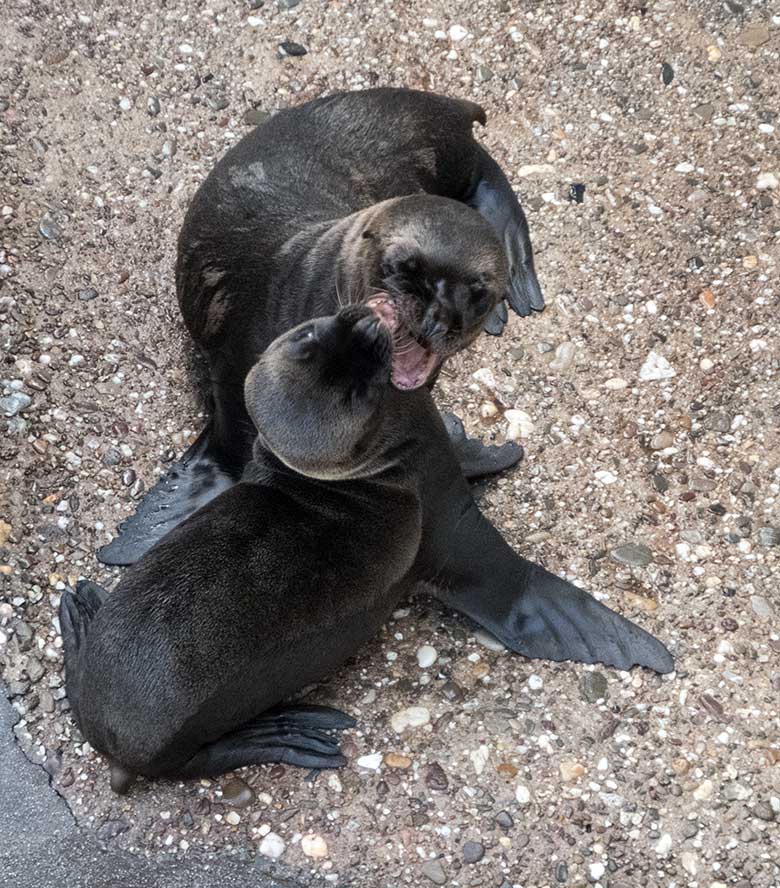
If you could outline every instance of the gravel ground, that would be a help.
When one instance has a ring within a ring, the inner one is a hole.
[[[105,844],[159,858],[229,855],[303,884],[496,886],[682,886],[766,888],[780,884],[780,594],[780,413],[777,274],[780,261],[780,5],[772,0],[422,3],[269,0],[122,4],[10,0],[0,50],[2,221],[0,260],[0,486],[0,649],[4,681],[21,719],[13,730],[28,757],[44,766],[77,819]],[[423,596],[408,605],[356,659],[308,698],[345,707],[360,725],[345,738],[348,768],[316,777],[282,766],[249,768],[218,781],[142,784],[124,799],[110,794],[105,764],[79,736],[66,709],[56,609],[62,589],[82,574],[111,584],[119,574],[98,566],[93,553],[203,423],[189,380],[186,339],[177,316],[172,272],[176,237],[188,200],[217,158],[263,115],[334,89],[405,84],[468,97],[485,105],[490,121],[482,136],[523,196],[549,308],[450,363],[437,395],[485,439],[521,434],[527,459],[481,492],[483,506],[519,550],[596,593],[666,641],[677,655],[678,673],[669,677],[523,660],[500,650]],[[304,45],[308,54],[279,56],[284,40]]]

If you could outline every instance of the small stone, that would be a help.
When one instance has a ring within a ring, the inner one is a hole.
[[[650,448],[653,450],[663,450],[674,445],[674,436],[666,430],[659,433],[652,438],[650,442]]]
[[[498,825],[503,829],[508,830],[514,826],[514,821],[511,815],[506,811],[501,811],[496,815],[495,820]]]
[[[763,25],[750,25],[741,32],[737,37],[737,43],[742,46],[755,49],[763,45],[769,41],[770,35],[768,28]]]
[[[760,174],[757,178],[755,186],[757,190],[761,191],[772,190],[776,190],[780,184],[780,181],[774,173],[770,172],[766,172]]]
[[[651,351],[639,371],[639,378],[643,381],[655,381],[673,378],[676,374],[676,372],[664,357],[653,351]]]
[[[97,838],[102,841],[106,842],[115,838],[119,835],[130,829],[130,823],[124,818],[112,820],[107,820],[103,822],[96,832]]]
[[[543,686],[543,680],[539,675],[533,674],[528,678],[527,682],[529,689],[535,691],[540,690]]]
[[[604,383],[604,387],[611,391],[616,391],[626,389],[629,383],[624,379],[615,377],[608,380]]]
[[[484,83],[493,79],[494,73],[491,68],[486,65],[482,64],[477,67],[476,74],[476,79],[477,83]]]
[[[435,663],[438,656],[436,649],[429,645],[423,645],[418,650],[416,655],[419,666],[423,669],[427,669]]]
[[[382,753],[375,753],[359,757],[356,762],[359,767],[371,770],[379,770],[382,763],[383,757]]]
[[[664,63],[661,68],[661,78],[664,85],[670,85],[674,78],[674,71],[671,65]]]
[[[133,109],[133,101],[128,97],[122,97],[119,101],[119,107],[122,111],[127,112]]]
[[[712,62],[716,62],[720,60],[722,56],[721,50],[715,45],[709,45],[707,48],[708,61]]]
[[[281,56],[301,57],[307,54],[308,50],[302,45],[298,43],[289,41],[285,41],[279,44],[279,51]]]
[[[772,547],[780,545],[780,527],[761,527],[758,531],[758,539],[759,545],[767,547]]]
[[[528,413],[518,409],[511,409],[506,411],[504,415],[509,424],[506,434],[507,439],[512,440],[529,437],[534,432],[534,424]]]
[[[556,881],[564,885],[568,880],[569,873],[567,864],[564,862],[559,862],[556,867],[555,874]]]
[[[397,753],[388,753],[384,755],[384,764],[388,767],[393,769],[406,770],[411,766],[412,762],[411,758]]]
[[[568,194],[568,199],[572,202],[578,204],[583,204],[586,188],[586,186],[582,183],[573,183],[569,185]]]
[[[60,227],[49,212],[45,212],[39,223],[39,232],[46,240],[55,240],[61,237],[62,231]]]
[[[751,606],[754,613],[758,616],[763,619],[771,618],[774,614],[773,609],[768,599],[762,596],[754,595],[751,598]]]
[[[12,417],[26,410],[32,403],[32,398],[21,392],[14,392],[10,395],[0,399],[0,411],[7,417]]]
[[[758,264],[758,257],[754,255],[747,255],[743,257],[742,262],[743,267],[747,270],[753,270],[757,268]]]
[[[580,681],[580,689],[582,698],[588,702],[595,703],[601,699],[605,699],[608,695],[608,685],[606,677],[601,673],[597,671],[593,671],[584,673]]]
[[[250,805],[254,800],[254,792],[252,788],[242,780],[238,778],[233,778],[224,785],[222,789],[222,801],[227,805],[237,808],[244,808]]]
[[[715,112],[714,104],[709,103],[702,103],[693,109],[695,115],[705,121],[709,121],[713,116]]]
[[[586,769],[581,763],[570,760],[560,762],[559,767],[559,771],[562,779],[566,782],[572,782],[580,778],[586,773]]]
[[[464,696],[464,692],[460,685],[451,680],[446,682],[441,689],[442,696],[450,702],[459,702],[463,700]]]
[[[154,117],[160,114],[161,108],[159,100],[156,96],[150,96],[147,101],[147,112],[150,116]]]
[[[285,843],[280,836],[270,831],[262,840],[259,846],[259,851],[262,855],[271,859],[275,860],[281,857],[285,850]]]
[[[98,297],[98,292],[93,288],[83,288],[78,293],[78,299],[81,301],[90,301]]]
[[[468,34],[467,29],[459,25],[452,25],[449,30],[449,35],[450,39],[454,42],[459,42],[463,40]]]
[[[0,520],[0,547],[5,546],[5,545],[10,537],[12,529],[12,526],[8,523],[1,519]]]
[[[698,871],[698,857],[694,852],[686,851],[682,853],[680,858],[683,869],[691,876],[696,876]]]
[[[301,0],[278,0],[278,5],[280,9],[285,11],[290,10],[296,7],[300,4]]]
[[[596,862],[588,865],[588,880],[596,884],[604,875],[606,870],[605,865],[600,862]]]
[[[239,825],[241,821],[241,817],[238,813],[234,811],[229,811],[225,816],[225,821],[229,824],[235,826]]]
[[[576,350],[574,344],[570,342],[565,342],[557,347],[553,361],[549,365],[551,370],[558,372],[566,370],[572,365],[575,355]]]
[[[678,776],[684,776],[690,769],[690,764],[688,760],[682,757],[678,757],[672,763],[672,768]]]
[[[474,841],[468,841],[463,846],[463,859],[466,864],[471,864],[479,862],[484,857],[485,849],[481,843]]]
[[[706,779],[693,791],[693,798],[698,801],[706,801],[711,798],[714,790],[714,785],[712,781],[708,779]]]
[[[603,485],[610,485],[616,483],[618,479],[615,474],[607,470],[599,470],[594,473],[594,477]]]
[[[317,834],[310,833],[303,836],[301,840],[301,849],[304,855],[313,859],[322,859],[328,856],[328,847],[323,837]]]
[[[421,874],[427,879],[437,885],[444,885],[447,881],[447,876],[442,866],[438,860],[428,860],[421,867]]]
[[[639,543],[628,543],[615,548],[611,551],[610,556],[617,563],[628,566],[643,568],[650,564],[655,559],[652,552],[646,545]]]
[[[492,635],[483,629],[477,629],[474,633],[475,640],[481,645],[487,649],[496,652],[505,651],[506,649],[505,645]]]
[[[394,714],[391,718],[391,726],[395,732],[400,734],[407,728],[419,727],[430,723],[430,713],[428,709],[424,707],[409,707]]]
[[[666,857],[669,853],[672,847],[672,837],[670,833],[664,833],[656,844],[655,849],[656,854],[660,857]]]
[[[752,810],[753,816],[765,822],[772,822],[776,819],[776,815],[770,803],[765,801],[758,801]]]
[[[516,801],[522,806],[528,805],[531,800],[531,795],[529,789],[524,785],[520,784],[516,787],[515,794]]]
[[[489,758],[489,751],[486,745],[480,745],[477,749],[468,754],[477,775],[481,775],[483,772]]]
[[[448,779],[446,774],[441,766],[436,762],[432,762],[426,770],[425,783],[430,789],[436,791],[445,791],[448,787]]]

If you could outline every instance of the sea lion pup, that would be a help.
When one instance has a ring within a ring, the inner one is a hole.
[[[472,135],[473,123],[486,121],[483,109],[471,102],[413,90],[382,88],[331,95],[276,114],[245,137],[220,160],[194,196],[179,237],[176,282],[183,321],[208,361],[212,417],[201,437],[148,494],[112,543],[100,550],[99,559],[108,564],[130,564],[166,532],[239,478],[251,453],[254,431],[243,402],[243,382],[258,354],[278,335],[310,317],[332,314],[343,301],[365,301],[378,291],[388,293],[396,304],[405,340],[405,368],[395,381],[406,389],[433,383],[445,358],[469,346],[484,326],[497,334],[503,327],[507,301],[521,316],[543,307],[526,221],[520,204],[498,165]],[[452,418],[453,440],[467,478],[500,471],[521,459],[523,449],[512,441],[495,448],[466,438],[458,421]]]
[[[334,317],[307,322],[272,342],[248,375],[245,386],[247,406],[258,431],[253,455],[241,480],[177,528],[127,572],[111,596],[89,582],[63,595],[60,609],[68,698],[82,734],[112,762],[112,788],[124,792],[135,776],[210,777],[249,764],[276,762],[319,768],[343,765],[336,741],[325,732],[355,723],[341,712],[321,707],[269,708],[335,669],[380,628],[407,587],[403,583],[418,553],[422,518],[414,459],[419,435],[398,391],[390,385],[394,310],[380,300],[376,313],[364,305],[345,308]]]

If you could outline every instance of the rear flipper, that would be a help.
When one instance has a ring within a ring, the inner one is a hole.
[[[174,463],[142,500],[135,513],[119,526],[118,535],[112,542],[100,549],[97,555],[99,561],[108,565],[128,565],[137,561],[156,543],[171,530],[219,494],[235,484],[238,479],[220,464],[209,441],[209,431],[207,427],[179,461]]]
[[[531,310],[540,311],[544,308],[544,300],[534,266],[533,252],[526,218],[518,199],[498,164],[482,146],[478,146],[477,167],[472,185],[464,201],[479,212],[494,228],[505,247],[509,264],[510,284],[506,299],[513,310],[522,317],[529,315]],[[500,303],[486,321],[484,328],[490,335],[501,335],[507,319],[506,304]]]
[[[100,585],[87,580],[81,580],[77,584],[75,593],[66,588],[61,597],[59,613],[61,632],[65,652],[66,666],[75,664],[75,658],[86,637],[89,625],[108,594]]]
[[[451,413],[445,413],[442,417],[452,446],[464,476],[468,479],[476,478],[498,473],[519,463],[523,459],[524,451],[521,446],[511,441],[500,445],[485,445],[478,439],[468,437],[460,419]]]
[[[77,584],[75,592],[67,589],[62,594],[59,609],[59,619],[64,652],[67,696],[77,723],[79,722],[79,697],[80,683],[79,652],[85,642],[91,623],[108,594],[101,586],[90,581],[82,580]]]
[[[281,763],[311,769],[338,768],[346,764],[337,740],[328,733],[354,727],[356,723],[353,718],[333,708],[313,705],[292,705],[276,707],[262,714],[255,719],[200,750],[184,767],[178,770],[178,775],[191,778],[212,777],[243,766],[267,763]]]

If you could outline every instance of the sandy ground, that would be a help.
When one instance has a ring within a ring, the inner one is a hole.
[[[0,44],[1,186],[0,371],[0,656],[23,751],[46,768],[77,819],[109,844],[155,857],[229,855],[302,883],[366,886],[665,886],[767,888],[780,884],[780,546],[780,408],[777,275],[780,262],[780,4],[742,0],[423,3],[277,2],[100,2],[10,0]],[[111,584],[119,574],[100,567],[93,556],[141,494],[202,425],[184,367],[188,345],[177,316],[172,275],[176,237],[188,199],[213,164],[258,116],[337,89],[380,84],[420,86],[475,99],[489,111],[483,137],[518,189],[527,210],[549,308],[450,363],[438,399],[464,417],[470,431],[501,441],[509,424],[486,403],[524,410],[525,462],[485,488],[481,503],[518,549],[594,592],[670,644],[680,668],[670,677],[529,661],[487,647],[466,624],[423,598],[409,604],[352,663],[309,697],[350,709],[360,726],[346,737],[348,768],[310,780],[300,770],[263,766],[212,782],[142,784],[125,799],[110,795],[105,764],[80,738],[67,711],[56,610],[61,590],[82,574]],[[430,722],[397,735],[390,717],[410,705],[427,709]],[[306,46],[305,56],[280,58],[276,46],[287,39]],[[433,646],[437,660],[423,669],[416,652]],[[375,770],[359,766],[359,757],[383,754]],[[569,199],[572,183],[586,186],[581,204]]]

